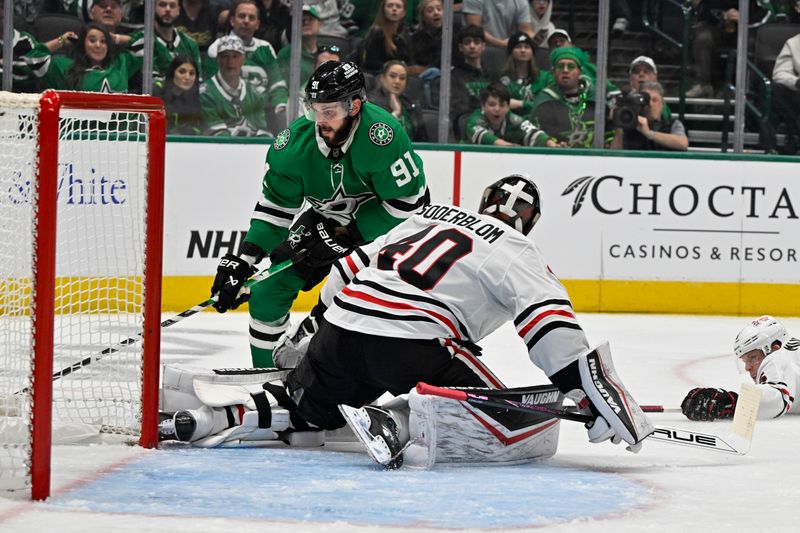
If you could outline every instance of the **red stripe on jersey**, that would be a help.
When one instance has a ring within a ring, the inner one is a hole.
[[[528,438],[552,427],[560,421],[555,419],[540,426],[535,427],[527,432],[513,436],[508,436],[506,435],[495,427],[479,413],[465,406],[468,412],[476,418],[480,424],[487,428],[495,437],[499,441],[505,445],[510,445]]]
[[[347,296],[379,305],[391,309],[399,309],[417,311],[427,314],[441,322],[451,331],[452,336],[461,339],[461,336],[451,321],[442,315],[433,311],[420,308],[404,303],[387,301],[368,294],[345,287],[341,292]]]
[[[462,349],[457,345],[448,339],[446,339],[448,346],[452,346],[456,351],[456,355],[461,357],[469,362],[473,368],[475,370],[484,377],[484,381],[488,382],[495,388],[499,389],[505,387],[486,367],[482,362],[478,360],[476,356]]]
[[[360,270],[353,260],[351,256],[347,255],[345,259],[346,264],[349,269],[353,275],[357,274]]]
[[[243,404],[237,404],[236,407],[238,411],[239,419],[239,424],[241,424],[242,423],[245,412],[245,408]]]
[[[522,327],[519,331],[519,336],[524,337],[528,332],[531,329],[535,326],[542,320],[547,317],[553,315],[559,315],[571,318],[575,318],[574,314],[564,310],[555,309],[546,311],[534,316],[532,320],[526,325]]]

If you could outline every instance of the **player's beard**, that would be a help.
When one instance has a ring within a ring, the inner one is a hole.
[[[351,130],[355,117],[350,116],[348,115],[344,120],[342,127],[338,130],[334,132],[333,138],[330,140],[326,139],[322,134],[322,130],[318,127],[319,133],[327,145],[334,147],[337,146],[341,146],[347,138]]]

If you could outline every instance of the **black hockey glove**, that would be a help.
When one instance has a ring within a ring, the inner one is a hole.
[[[312,208],[301,214],[290,230],[288,238],[274,249],[270,255],[271,264],[278,264],[290,258],[296,271],[307,283],[303,290],[308,290],[318,284],[329,273],[331,265],[338,259],[350,253],[354,247],[364,242],[354,223],[344,226],[336,226],[329,220],[316,213]]]
[[[223,313],[230,309],[235,309],[250,298],[249,292],[239,295],[239,293],[245,281],[257,271],[256,267],[251,267],[246,261],[233,254],[227,254],[221,259],[214,282],[211,289],[212,295],[218,293],[218,300],[213,306],[218,312]]]
[[[691,420],[700,421],[712,421],[718,419],[727,419],[733,417],[738,397],[737,393],[719,388],[693,388],[684,399],[681,405],[682,413]]]

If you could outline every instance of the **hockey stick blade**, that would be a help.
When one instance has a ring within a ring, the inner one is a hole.
[[[125,347],[138,342],[142,337],[142,332],[123,340],[115,345],[109,347],[98,353],[90,355],[81,360],[53,373],[52,377],[54,381],[64,377],[82,368],[121,350]],[[211,298],[188,309],[171,318],[165,320],[160,323],[161,328],[166,328],[202,311],[217,302],[219,294],[215,294]],[[242,291],[248,291],[251,286],[292,266],[294,262],[290,259],[261,271],[243,284]],[[25,388],[13,394],[16,395],[28,393],[29,388]]]
[[[751,428],[754,424],[754,412],[757,412],[757,403],[754,410],[752,400],[747,403],[747,418],[740,423],[745,443],[738,437],[735,430],[733,435],[723,439],[717,435],[655,425],[655,432],[646,438],[661,442],[686,446],[707,450],[732,453],[743,455],[749,450],[749,440],[745,438],[748,434],[746,428]],[[490,394],[497,399],[490,399],[489,396],[457,389],[445,388],[433,386],[419,382],[416,387],[417,393],[439,396],[473,404],[526,412],[535,412],[547,414],[556,418],[587,423],[593,421],[593,416],[580,414],[573,411],[556,409],[545,406],[523,403],[501,398],[493,390]],[[752,428],[748,435],[752,438]],[[737,403],[737,413],[739,408]]]
[[[659,405],[640,405],[643,412],[648,413],[681,413],[682,411],[680,407],[676,407]]]

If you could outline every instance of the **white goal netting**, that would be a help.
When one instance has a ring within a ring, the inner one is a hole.
[[[34,279],[48,217],[38,212],[37,201],[41,188],[53,185],[37,182],[37,171],[46,153],[55,150],[38,136],[39,95],[6,95],[0,98],[0,488],[24,488],[29,482],[31,438],[32,418],[34,351],[40,332],[33,315],[36,305],[54,305],[52,372],[65,371],[53,379],[52,423],[56,433],[60,424],[89,424],[103,432],[136,436],[141,426],[142,343],[119,344],[141,334],[143,321],[147,194],[147,114],[62,110],[58,122],[57,215],[55,219],[56,251],[53,302],[38,301]]]

